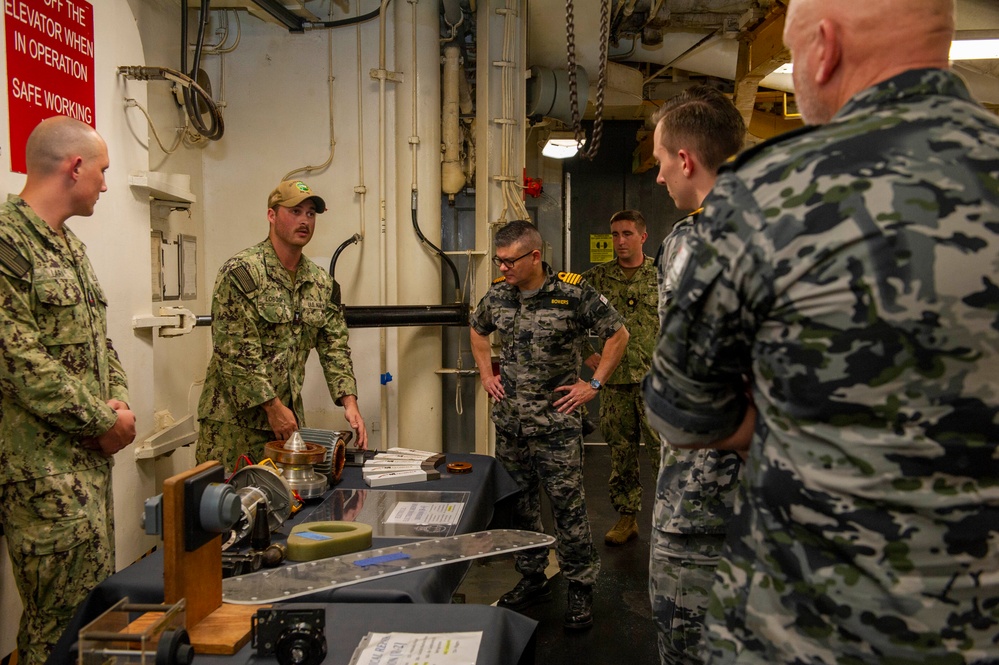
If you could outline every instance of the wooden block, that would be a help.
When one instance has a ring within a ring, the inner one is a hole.
[[[188,630],[191,643],[194,647],[196,654],[206,654],[229,655],[234,654],[251,640],[251,618],[258,609],[270,607],[270,605],[244,605],[222,604],[219,608],[206,617],[193,628]]]
[[[186,625],[188,632],[222,604],[221,534],[193,552],[185,552],[184,533],[185,507],[184,502],[184,480],[207,471],[216,466],[221,467],[218,461],[210,461],[164,481],[163,492],[164,571],[164,598],[166,603],[173,604],[183,598],[186,602]],[[189,508],[196,516],[199,507],[195,506]]]

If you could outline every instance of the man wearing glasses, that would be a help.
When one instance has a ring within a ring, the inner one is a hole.
[[[472,352],[479,370],[481,383],[494,402],[492,418],[496,427],[496,456],[521,488],[514,518],[516,528],[543,532],[539,490],[543,487],[552,505],[556,536],[556,555],[563,575],[568,581],[568,606],[563,624],[569,629],[584,629],[592,626],[592,590],[600,565],[588,522],[582,483],[582,440],[580,406],[593,399],[622,358],[629,336],[621,317],[604,298],[575,273],[555,273],[541,258],[542,236],[530,222],[518,220],[504,225],[495,235],[496,254],[493,258],[501,273],[470,318]],[[518,610],[549,599],[552,593],[546,576],[547,548],[518,552],[515,566],[524,578],[501,598],[498,605]],[[590,382],[579,379],[580,351],[589,331],[604,340],[602,356]],[[499,331],[500,359],[498,375],[493,372],[489,334]]]

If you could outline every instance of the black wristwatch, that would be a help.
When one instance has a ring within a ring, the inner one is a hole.
[[[602,383],[598,380],[594,378],[589,383],[590,387],[597,391],[599,391],[602,387]]]

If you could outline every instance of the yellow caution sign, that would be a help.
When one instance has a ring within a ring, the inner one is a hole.
[[[590,234],[590,263],[604,263],[614,259],[613,239],[611,234]]]

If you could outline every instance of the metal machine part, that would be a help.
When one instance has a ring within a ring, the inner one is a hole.
[[[326,590],[358,583],[376,577],[381,578],[459,561],[464,561],[549,545],[555,541],[552,536],[536,532],[513,530],[490,530],[420,541],[301,563],[282,566],[273,570],[223,580],[222,589],[224,602],[234,604],[260,604],[284,601]]]
[[[240,518],[240,502],[233,488],[223,483],[211,483],[206,486],[202,495],[199,510],[199,517],[202,528],[213,533],[220,533],[227,530]]]
[[[258,656],[265,657],[274,656],[280,665],[318,665],[322,663],[327,653],[327,644],[325,634],[325,609],[289,609],[259,609],[252,619],[252,646],[257,649]]]
[[[276,441],[265,444],[265,454],[269,457],[281,468],[288,485],[304,499],[320,497],[326,490],[328,485],[326,478],[314,472],[313,465],[323,463],[327,455],[327,448],[321,445],[305,441],[297,430],[286,442]]]
[[[184,490],[188,505],[193,506],[197,513],[197,519],[185,523],[185,547],[190,551],[214,537],[215,534],[224,533],[236,523],[240,516],[240,499],[230,485],[214,481],[221,476],[221,466],[216,469],[209,469],[185,482]],[[142,516],[142,524],[146,534],[163,536],[164,527],[163,516],[163,494],[146,499]]]
[[[252,489],[263,493],[268,507],[268,522],[272,532],[278,530],[290,516],[295,501],[290,484],[276,471],[264,465],[252,465],[239,469],[230,479],[228,484],[240,494],[244,514],[252,515],[260,495],[247,491],[247,500],[242,499],[244,489]],[[252,528],[252,520],[247,526],[247,536]]]
[[[314,464],[313,468],[317,473],[327,476],[331,484],[339,483],[343,468],[347,461],[347,445],[353,437],[353,432],[349,430],[330,430],[307,428],[300,428],[299,433],[304,441],[321,445],[327,449],[326,457],[322,462]]]
[[[223,552],[242,541],[252,533],[255,522],[258,504],[265,506],[269,516],[270,511],[267,494],[263,489],[253,486],[246,486],[235,491],[239,497],[241,509],[240,516],[233,527],[223,539]]]

